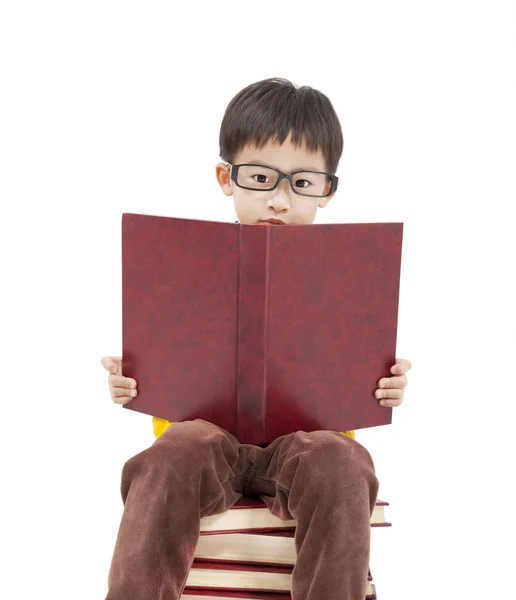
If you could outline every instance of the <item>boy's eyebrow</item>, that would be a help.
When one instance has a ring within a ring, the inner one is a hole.
[[[322,170],[313,166],[303,166],[301,167],[295,168],[290,172],[303,171],[320,171]],[[271,167],[272,166],[258,159],[250,159],[248,164],[257,164],[263,166]],[[275,168],[277,167],[273,167],[271,168]]]

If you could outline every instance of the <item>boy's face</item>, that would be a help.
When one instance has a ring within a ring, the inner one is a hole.
[[[220,161],[216,166],[216,174],[217,180],[224,194],[228,196],[233,195],[236,214],[240,223],[247,224],[261,224],[268,219],[277,219],[286,224],[312,224],[315,219],[318,207],[324,208],[335,194],[324,198],[318,198],[303,196],[293,192],[287,179],[283,179],[274,191],[263,191],[243,189],[239,187],[230,179],[230,166]],[[296,149],[289,136],[282,145],[270,141],[260,149],[251,146],[247,146],[235,156],[234,164],[258,164],[272,167],[286,174],[301,170],[313,170],[325,172],[326,168],[324,159],[320,151],[316,153],[308,151],[304,144]]]

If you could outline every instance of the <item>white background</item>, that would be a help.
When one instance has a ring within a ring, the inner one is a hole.
[[[393,425],[357,432],[357,439],[372,453],[380,482],[379,497],[391,503],[386,514],[394,527],[372,531],[371,568],[380,600],[509,597],[515,531],[513,511],[515,364],[515,264],[514,219],[516,147],[516,6],[509,1],[359,2],[187,3],[159,2],[12,2],[0,8],[1,380],[1,597],[11,600],[41,597],[81,600],[105,598],[108,570],[123,508],[119,488],[123,462],[154,442],[150,417],[116,406],[110,398],[101,356],[121,354],[121,214],[126,212],[233,221],[232,200],[222,194],[215,179],[220,122],[228,102],[241,88],[260,79],[277,75],[328,94],[342,122],[346,147],[339,167],[340,190],[316,222],[405,222],[397,355],[413,361],[403,405],[393,411]]]

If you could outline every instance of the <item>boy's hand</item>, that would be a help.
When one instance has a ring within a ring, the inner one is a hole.
[[[377,399],[381,399],[380,404],[384,406],[393,407],[400,406],[403,401],[404,390],[408,382],[407,378],[405,374],[412,366],[411,362],[405,359],[396,358],[396,364],[390,370],[394,375],[389,378],[382,378],[378,383],[379,389],[376,390],[375,395]]]
[[[108,381],[111,397],[114,402],[118,404],[125,404],[132,400],[137,394],[137,385],[135,379],[124,377],[122,374],[122,357],[113,357],[107,356],[102,358],[101,363],[104,368],[109,371]]]

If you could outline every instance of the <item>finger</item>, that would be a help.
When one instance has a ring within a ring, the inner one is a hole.
[[[115,374],[116,375],[122,375],[122,357],[112,357],[111,373]]]
[[[402,398],[403,394],[402,390],[396,389],[387,389],[383,390],[376,390],[375,395],[376,399],[394,399],[398,400]]]
[[[408,378],[405,375],[397,377],[383,378],[378,382],[378,388],[384,388],[388,389],[395,388],[401,389],[405,388],[408,383]]]
[[[117,404],[122,404],[120,405],[126,404],[132,400],[134,399],[131,397],[126,396],[122,396],[120,397],[112,397],[113,402]]]
[[[112,365],[113,361],[111,357],[107,356],[106,356],[101,359],[101,363],[104,368],[109,371],[111,370]]]
[[[403,398],[399,399],[383,399],[379,401],[380,406],[391,407],[397,407],[401,405],[403,401]]]
[[[400,358],[396,358],[396,365],[392,366],[390,370],[393,374],[397,374],[401,375],[407,372],[412,366],[411,362],[409,360]]]
[[[109,380],[110,386],[114,387],[133,388],[137,387],[136,381],[134,379],[122,376],[123,375],[116,375],[110,374],[108,378]]]
[[[135,389],[129,389],[125,387],[117,387],[113,386],[112,388],[111,386],[111,391],[112,397],[118,397],[125,396],[133,398],[137,395],[137,390]]]
[[[101,363],[104,368],[114,374],[117,374],[121,369],[121,365],[122,357],[115,357],[107,356],[102,358]]]

